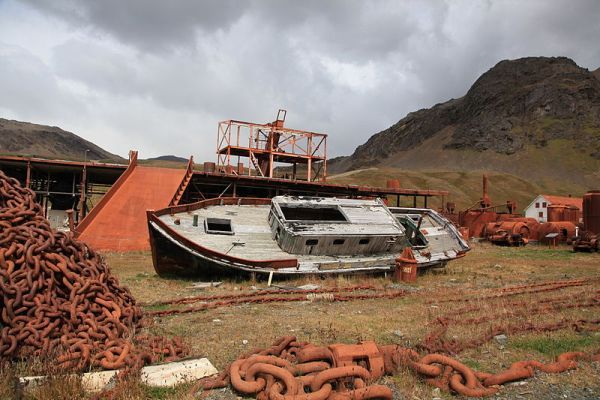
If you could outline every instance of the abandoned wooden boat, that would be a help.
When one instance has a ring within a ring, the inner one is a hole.
[[[293,275],[304,274],[342,274],[392,271],[395,266],[395,259],[407,245],[412,248],[419,267],[442,267],[449,261],[465,254],[469,247],[452,224],[436,212],[429,209],[415,209],[389,208],[380,200],[278,196],[271,199],[243,198],[218,198],[191,204],[170,207],[157,211],[148,211],[147,216],[154,266],[158,275],[202,276],[210,278],[219,275],[239,272]]]

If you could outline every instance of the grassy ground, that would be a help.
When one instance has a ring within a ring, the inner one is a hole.
[[[354,343],[358,340],[374,340],[381,344],[398,344],[415,347],[433,329],[436,318],[470,306],[481,307],[479,311],[461,312],[459,319],[491,317],[489,322],[451,325],[447,336],[462,342],[481,335],[491,326],[513,323],[546,323],[564,319],[595,319],[600,315],[596,307],[554,310],[550,313],[539,314],[535,311],[541,301],[559,297],[592,298],[598,291],[599,281],[592,281],[580,286],[494,299],[484,299],[498,293],[495,289],[506,286],[541,283],[552,280],[583,279],[597,279],[600,266],[600,254],[573,253],[566,247],[551,250],[544,247],[502,248],[484,244],[474,244],[473,251],[466,257],[450,264],[446,269],[422,274],[414,286],[416,290],[406,297],[390,300],[369,300],[344,303],[336,302],[308,302],[240,305],[181,315],[156,318],[147,329],[154,334],[183,336],[196,356],[207,356],[219,370],[241,354],[253,348],[267,346],[275,339],[283,335],[296,335],[300,340],[323,344],[338,342]],[[492,341],[474,349],[465,350],[456,357],[476,369],[497,373],[517,360],[532,359],[548,362],[560,352],[576,350],[600,352],[600,338],[599,334],[562,329],[554,332],[509,334],[505,346]],[[159,278],[154,272],[149,254],[143,253],[107,254],[106,258],[113,271],[141,303],[194,295],[239,293],[266,286],[264,281],[226,281],[219,287],[200,291],[189,287],[192,282],[187,280]],[[600,369],[597,364],[583,363],[578,370],[558,375],[540,374],[523,385],[505,385],[499,398],[539,398],[540,393],[555,394],[584,398],[600,397]],[[438,394],[430,386],[415,378],[411,372],[405,371],[394,376],[384,378],[383,382],[396,388],[399,398],[416,399],[429,398]],[[285,286],[314,283],[322,287],[341,287],[367,283],[385,290],[391,283],[389,278],[382,277],[308,278],[284,282]],[[188,398],[186,386],[170,389],[151,389],[143,386],[133,380],[128,391],[117,398]],[[30,397],[38,399],[83,397],[76,384],[60,379]],[[10,375],[16,373],[13,367],[1,372],[0,398],[10,393]],[[235,399],[236,395],[228,391],[219,391],[219,397]],[[518,316],[510,316],[519,310],[525,310]],[[453,397],[442,392],[441,398]],[[158,307],[145,307],[152,311]]]

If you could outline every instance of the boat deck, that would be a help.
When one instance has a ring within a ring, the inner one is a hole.
[[[388,268],[392,266],[397,255],[388,253],[363,256],[344,256],[302,255],[290,254],[282,251],[273,239],[268,222],[268,215],[271,207],[267,205],[222,205],[199,209],[189,213],[184,212],[171,215],[163,215],[159,217],[162,222],[175,231],[201,246],[240,258],[252,260],[271,260],[297,258],[301,269],[312,268],[326,269],[384,267]],[[230,219],[235,235],[217,234],[206,234],[204,227],[204,221],[207,217]],[[199,215],[198,226],[193,226],[193,214]],[[179,224],[174,223],[178,218]]]

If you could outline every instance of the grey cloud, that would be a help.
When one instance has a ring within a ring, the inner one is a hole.
[[[199,160],[213,159],[216,124],[221,119],[234,118],[264,122],[272,120],[278,107],[287,108],[289,126],[330,133],[330,155],[348,154],[372,134],[389,126],[411,111],[463,95],[477,77],[502,59],[534,55],[567,55],[588,69],[600,66],[599,26],[600,2],[592,1],[413,1],[218,1],[83,1],[65,0],[43,1],[25,0],[25,8],[47,17],[48,21],[62,21],[69,27],[69,39],[58,42],[50,51],[52,57],[31,82],[57,100],[52,105],[40,104],[56,113],[64,112],[66,121],[74,102],[88,111],[88,121],[77,121],[80,127],[90,126],[89,133],[106,139],[122,154],[137,143],[148,152],[186,154],[193,147]],[[4,100],[4,107],[25,114],[25,101]],[[0,66],[8,75],[20,76],[19,67]],[[73,83],[85,95],[73,90],[59,82]],[[34,91],[32,84],[25,82],[24,93]]]
[[[172,0],[167,1],[157,0],[148,1],[144,0],[104,0],[100,1],[90,0],[77,1],[71,0],[21,0],[44,13],[48,13],[63,19],[76,26],[83,27],[92,27],[113,36],[118,40],[132,45],[144,51],[157,52],[193,45],[197,33],[211,32],[218,29],[224,29],[240,17],[244,11],[243,2],[232,0],[206,1]]]
[[[6,45],[0,42],[0,108],[4,108],[17,111],[26,118],[43,118],[49,121],[55,120],[67,111],[80,113],[84,110],[79,104],[76,98],[62,89],[58,81],[54,78],[50,68],[38,58],[26,51],[17,47]]]

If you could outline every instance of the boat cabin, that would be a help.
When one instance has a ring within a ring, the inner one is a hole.
[[[405,229],[380,199],[371,200],[283,196],[277,196],[272,199],[268,222],[271,229],[272,237],[283,251],[291,254],[308,255],[365,255],[400,251],[409,244],[405,234]]]

